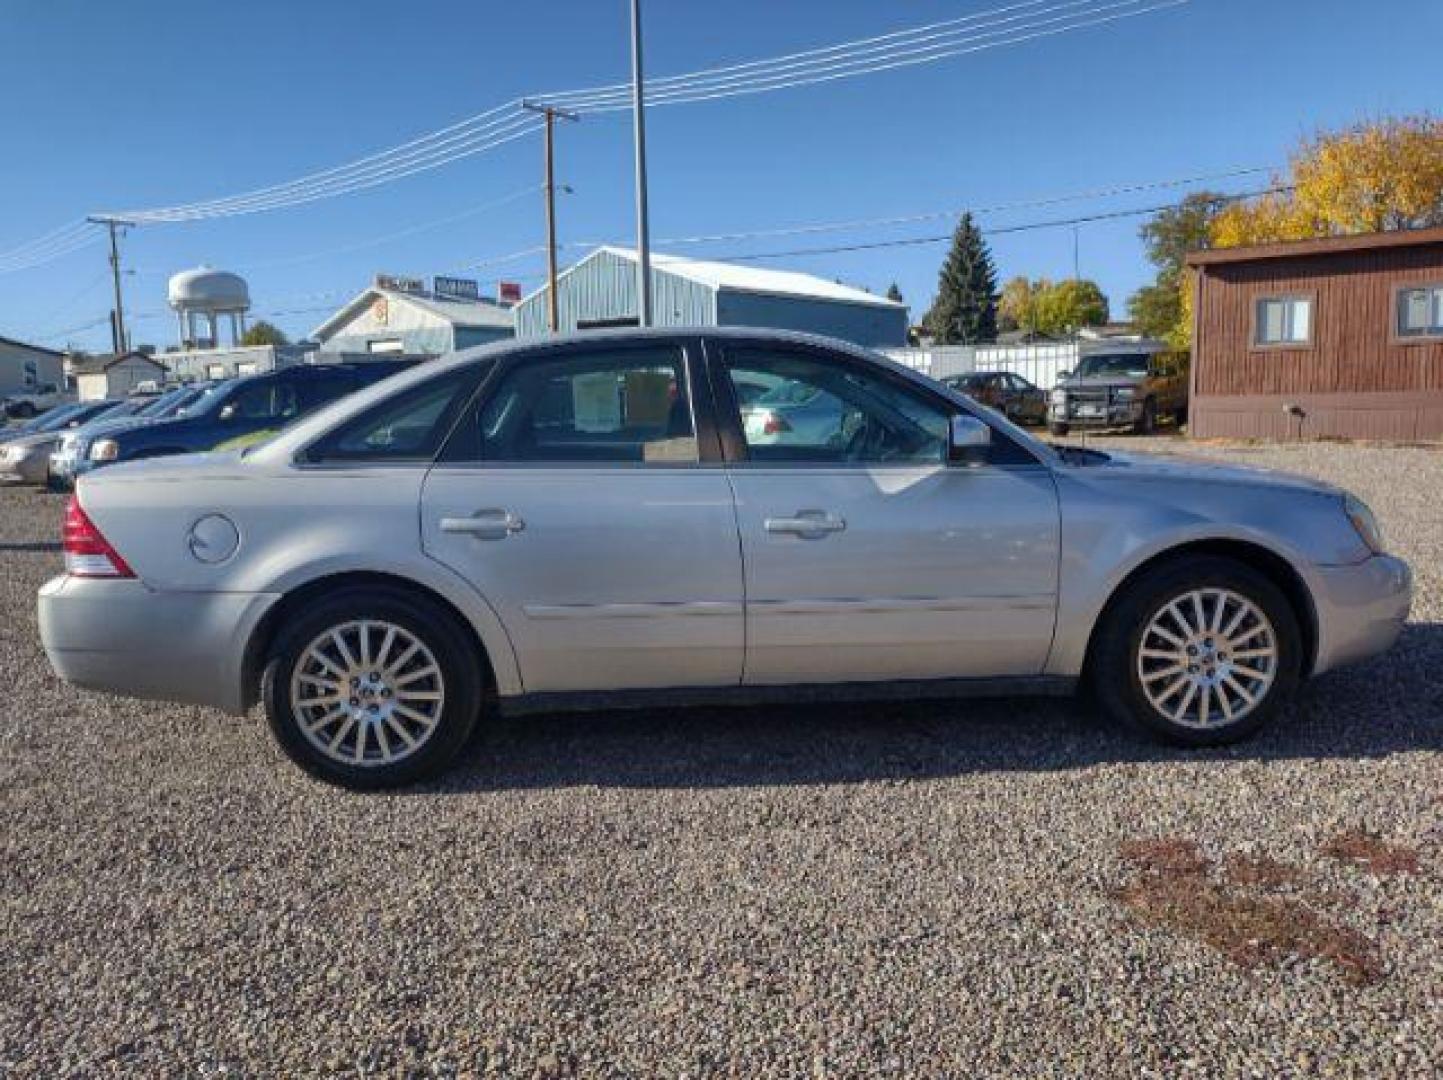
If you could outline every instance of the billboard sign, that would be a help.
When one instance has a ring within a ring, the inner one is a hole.
[[[479,283],[475,280],[444,276],[434,276],[433,281],[433,295],[438,298],[442,297],[455,299],[472,301],[479,300]]]
[[[425,295],[425,285],[423,280],[419,278],[382,274],[376,274],[375,279],[375,287],[412,295]]]

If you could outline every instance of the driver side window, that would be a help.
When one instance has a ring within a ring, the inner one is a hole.
[[[948,413],[881,376],[859,367],[808,354],[744,349],[729,352],[726,362],[740,414],[740,425],[750,460],[759,463],[866,464],[944,464],[947,459]]]

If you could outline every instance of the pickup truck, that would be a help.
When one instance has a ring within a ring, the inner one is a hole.
[[[27,419],[48,411],[54,407],[74,401],[74,395],[53,384],[46,383],[0,396],[0,413],[7,417],[22,419]]]
[[[1074,372],[1063,372],[1049,395],[1048,424],[1052,436],[1066,436],[1072,428],[1108,429],[1127,428],[1138,434],[1151,434],[1161,418],[1170,417],[1180,424],[1185,421],[1188,403],[1188,382],[1185,370],[1170,356],[1140,353],[1094,353],[1083,358]]]

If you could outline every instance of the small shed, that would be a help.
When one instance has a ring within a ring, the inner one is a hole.
[[[380,354],[419,357],[432,357],[514,336],[512,309],[486,298],[448,295],[440,291],[425,292],[418,288],[405,291],[377,283],[363,291],[311,333],[321,353]]]
[[[60,352],[0,336],[0,395],[33,392],[44,386],[63,387],[65,356]]]
[[[789,329],[827,335],[868,347],[905,346],[909,312],[906,306],[860,289],[803,273],[653,253],[652,258],[653,323],[657,326],[747,326]],[[604,245],[558,276],[559,330],[563,332],[613,326],[636,325],[638,308],[636,292],[637,254],[631,250]],[[548,333],[548,288],[544,286],[522,300],[515,310],[517,337],[536,337]]]
[[[167,368],[157,360],[143,353],[132,351],[127,353],[103,355],[76,361],[72,368],[78,400],[85,401],[124,397],[134,392],[139,385],[146,382],[163,382],[167,375]]]
[[[1199,437],[1443,439],[1443,227],[1204,251],[1187,260],[1196,273],[1194,350],[1191,373],[1190,433]]]

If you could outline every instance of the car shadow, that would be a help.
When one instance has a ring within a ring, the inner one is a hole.
[[[436,782],[411,790],[432,793],[594,786],[656,789],[837,784],[949,777],[991,771],[1061,771],[1108,763],[1195,762],[1313,758],[1372,758],[1410,751],[1443,749],[1443,624],[1412,624],[1389,654],[1310,680],[1283,714],[1258,737],[1234,747],[1201,751],[1172,749],[1105,720],[1086,699],[1014,699],[636,710],[602,713],[547,714],[495,720],[472,744],[457,766]]]

